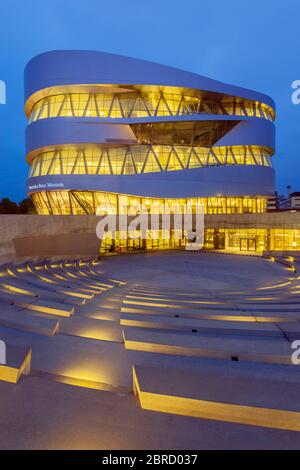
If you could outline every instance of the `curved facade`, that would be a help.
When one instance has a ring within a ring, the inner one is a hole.
[[[274,129],[275,105],[268,96],[246,89],[229,85],[188,72],[149,62],[100,52],[84,51],[54,51],[37,56],[28,63],[25,73],[25,110],[28,120],[26,132],[26,154],[30,166],[28,189],[39,214],[93,214],[99,206],[118,213],[120,205],[135,208],[144,201],[150,208],[168,204],[188,202],[192,205],[201,200],[207,213],[265,212],[267,196],[274,193],[274,171],[271,163],[275,145]]]

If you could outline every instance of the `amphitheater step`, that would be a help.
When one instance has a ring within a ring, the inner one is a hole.
[[[277,303],[273,304],[261,303],[256,302],[258,303],[246,304],[239,304],[239,308],[243,309],[255,312],[255,311],[266,312],[276,312],[276,314],[279,312],[299,312],[299,304],[297,303],[283,303],[281,304]]]
[[[194,311],[177,310],[175,311],[167,309],[144,309],[127,307],[123,306],[121,309],[122,314],[129,314],[140,315],[142,319],[143,316],[148,314],[149,316],[156,317],[186,318],[204,320],[220,320],[236,322],[242,321],[249,322],[253,321],[262,322],[271,322],[275,323],[280,322],[297,321],[300,317],[300,313],[294,312],[287,314],[280,312],[280,315],[275,316],[267,312],[258,312],[252,313],[252,311],[232,310],[223,311],[208,309],[202,309],[194,313]]]
[[[44,286],[49,285],[58,292],[62,292],[64,293],[62,289],[71,289],[79,294],[79,293],[86,294],[81,296],[85,298],[89,298],[88,294],[92,299],[94,294],[99,294],[103,291],[100,289],[96,289],[88,288],[82,283],[78,283],[75,281],[70,279],[66,281],[62,281],[56,278],[50,274],[41,273],[38,271],[29,270],[28,275],[26,272],[24,277],[34,283],[39,283]]]
[[[256,322],[254,317],[249,321],[227,321],[226,318],[218,320],[197,319],[182,317],[172,317],[135,314],[122,313],[120,324],[123,326],[127,326],[156,329],[186,331],[197,333],[197,332],[201,333],[218,334],[256,336],[271,336],[275,337],[282,336],[282,333],[277,326],[270,323]]]
[[[235,375],[206,374],[172,368],[162,368],[139,366],[133,366],[133,380],[134,390],[143,409],[194,417],[199,418],[294,431],[300,431],[300,384],[286,384],[279,381],[265,380],[253,380],[249,378]]]
[[[289,323],[281,323],[280,326],[281,331],[283,332],[290,341],[299,340],[300,338],[300,322],[296,322],[292,323],[291,322]]]
[[[0,325],[4,327],[14,328],[22,331],[26,331],[38,334],[49,336],[53,336],[58,331],[59,327],[59,321],[55,319],[41,317],[30,313],[30,311],[26,309],[19,309],[16,307],[5,304],[0,304]]]
[[[10,344],[6,344],[5,347],[5,363],[0,363],[0,380],[12,383],[17,383],[19,380],[22,374],[28,375],[30,371],[31,361],[31,349],[29,348],[21,347]]]
[[[8,293],[13,293],[27,295],[35,297],[39,297],[43,299],[80,305],[82,305],[85,299],[91,299],[94,297],[91,295],[79,295],[75,292],[74,294],[67,289],[63,290],[59,289],[54,289],[49,285],[45,286],[45,284],[42,286],[37,284],[31,283],[25,281],[13,280],[9,279],[9,281],[1,283],[1,287]]]
[[[233,304],[217,301],[210,301],[206,300],[200,301],[194,301],[190,303],[185,302],[179,303],[181,302],[171,300],[167,302],[168,301],[152,300],[148,300],[128,299],[128,298],[123,301],[124,306],[130,306],[137,307],[145,309],[149,308],[150,309],[157,308],[175,311],[178,310],[200,310],[204,308],[210,308],[231,309],[233,308]]]
[[[242,361],[247,361],[264,363],[291,364],[291,345],[283,336],[278,338],[256,337],[222,336],[212,336],[201,334],[177,334],[174,332],[164,332],[140,328],[128,327],[123,327],[123,331],[124,341],[126,349],[154,353],[183,356],[198,357],[203,357]]]
[[[121,343],[123,343],[123,339],[122,334],[119,323],[116,322],[103,320],[103,321],[85,317],[73,316],[71,319],[62,320],[61,325],[60,332],[64,334],[105,341],[111,341]]]
[[[33,298],[35,297],[19,294],[10,294],[1,290],[0,291],[0,300],[9,302],[12,305],[17,305],[21,307],[40,312],[61,316],[70,317],[74,312],[74,306],[57,302],[45,300],[38,298]]]

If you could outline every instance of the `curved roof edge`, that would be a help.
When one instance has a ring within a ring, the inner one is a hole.
[[[36,92],[45,88],[61,85],[106,83],[113,84],[150,85],[173,86],[188,88],[192,88],[240,97],[265,103],[275,109],[275,103],[269,96],[249,89],[228,84],[191,72],[157,63],[125,56],[98,51],[80,50],[54,50],[39,54],[30,60],[25,69],[25,101]]]

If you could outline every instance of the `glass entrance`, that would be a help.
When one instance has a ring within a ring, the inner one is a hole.
[[[241,238],[240,241],[240,251],[256,251],[256,238],[252,237],[250,238]]]

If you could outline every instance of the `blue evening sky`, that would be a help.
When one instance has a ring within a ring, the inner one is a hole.
[[[293,190],[300,190],[299,136],[300,132],[300,105],[293,105],[291,101],[291,82],[300,78],[300,37],[298,0],[215,0],[210,2],[201,0],[40,0],[2,0],[0,7],[0,79],[7,83],[7,105],[0,105],[0,152],[1,162],[0,185],[0,197],[7,196],[18,201],[25,197],[27,169],[24,151],[24,130],[26,122],[23,112],[23,71],[26,64],[35,54],[54,49],[92,49],[131,56],[182,68],[226,82],[254,89],[270,95],[277,104],[277,148],[274,163],[277,174],[277,187],[282,193],[290,183]]]

